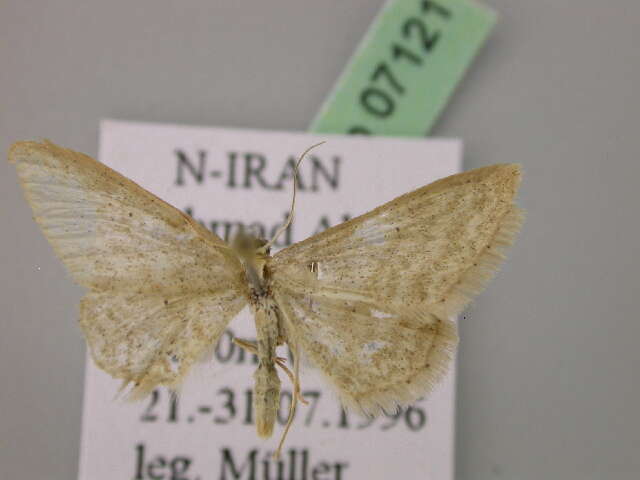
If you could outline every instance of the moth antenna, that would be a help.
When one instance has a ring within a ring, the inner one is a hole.
[[[311,146],[304,151],[296,163],[293,174],[293,191],[291,207],[286,221],[276,232],[273,237],[264,247],[271,247],[275,242],[280,235],[286,230],[293,220],[294,214],[295,205],[297,189],[298,177],[298,172],[299,166],[307,154],[313,149],[325,143],[324,141],[318,143]]]
[[[307,404],[300,393],[299,370],[299,352],[297,343],[296,343],[294,356],[294,360],[293,391],[292,401],[290,406],[288,420],[277,448],[273,455],[274,459],[279,459],[283,445],[294,419],[298,401],[304,404]]]

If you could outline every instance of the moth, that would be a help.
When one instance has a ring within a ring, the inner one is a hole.
[[[258,355],[253,400],[258,436],[271,437],[279,401],[280,383],[278,367],[293,381],[294,399],[278,452],[292,421],[298,401],[305,403],[299,388],[299,359],[302,354],[322,373],[346,408],[371,416],[409,404],[429,391],[445,374],[457,343],[456,327],[452,320],[484,286],[498,267],[521,224],[522,212],[514,203],[521,176],[519,165],[493,165],[444,178],[271,255],[270,247],[294,216],[295,186],[289,220],[271,240],[260,239],[241,230],[229,244],[185,214],[91,157],[46,142],[16,142],[9,152],[35,219],[75,281],[88,290],[80,305],[79,322],[95,364],[128,386],[130,398],[141,398],[160,385],[176,391],[189,370],[215,344],[228,323],[248,304],[254,314],[257,342],[236,339],[236,344]],[[286,343],[294,354],[293,372],[276,353],[276,347]]]

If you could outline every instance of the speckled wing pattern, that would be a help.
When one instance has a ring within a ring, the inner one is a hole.
[[[376,414],[412,402],[429,390],[445,373],[457,342],[455,324],[451,321],[485,285],[502,261],[504,248],[511,244],[521,224],[523,214],[513,202],[521,179],[518,165],[494,165],[445,178],[400,197],[376,209],[283,250],[274,256],[271,262],[275,296],[285,314],[288,339],[301,349],[324,375],[347,407],[369,414]]]
[[[245,305],[247,296],[240,263],[221,239],[181,212],[111,169],[87,156],[46,142],[18,142],[10,149],[9,160],[14,162],[27,198],[33,210],[35,219],[76,282],[90,290],[81,303],[80,323],[95,363],[113,376],[134,384],[131,396],[144,395],[159,384],[177,388],[189,368],[217,339],[226,325]]]

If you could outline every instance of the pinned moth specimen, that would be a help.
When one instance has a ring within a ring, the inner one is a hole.
[[[490,279],[519,228],[523,216],[514,201],[521,178],[518,165],[495,165],[447,177],[390,201],[380,207],[270,255],[270,247],[292,219],[296,188],[288,221],[271,240],[257,238],[241,231],[229,244],[186,215],[113,170],[87,156],[46,142],[18,142],[10,149],[9,160],[14,163],[34,217],[75,281],[89,291],[81,301],[79,322],[95,364],[128,387],[130,397],[141,398],[160,385],[176,390],[190,368],[216,343],[226,326],[248,304],[254,314],[257,342],[235,341],[258,356],[253,399],[258,436],[271,436],[280,397],[279,367],[294,383],[294,399],[283,438],[291,424],[298,400],[304,403],[299,387],[299,359],[302,354],[322,373],[345,407],[372,416],[410,403],[426,393],[445,374],[457,343],[456,327],[451,318],[458,314]],[[277,346],[287,343],[295,357],[292,372],[276,354]]]

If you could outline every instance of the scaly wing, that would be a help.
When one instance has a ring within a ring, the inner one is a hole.
[[[85,155],[59,147],[51,143],[19,142],[10,149],[9,160],[14,162],[28,201],[43,232],[77,283],[91,289],[148,292],[166,290],[187,292],[210,290],[212,283],[219,284],[227,281],[233,284],[240,283],[241,265],[230,253],[223,241],[186,215],[106,166]]]
[[[189,217],[111,169],[87,156],[46,142],[18,142],[9,151],[9,160],[14,163],[27,198],[33,210],[35,219],[76,282],[92,291],[83,299],[81,324],[97,364],[116,377],[150,386],[149,378],[157,378],[159,383],[175,385],[195,356],[204,348],[202,342],[215,342],[220,331],[245,303],[247,298],[239,262],[220,238],[209,232]],[[148,376],[155,366],[168,364],[150,359],[164,357],[169,352],[182,362],[175,375]]]
[[[294,285],[290,283],[274,290],[277,302],[284,313],[284,324],[287,340],[294,350],[300,349],[319,370],[336,392],[345,407],[364,414],[377,415],[383,411],[391,412],[399,405],[408,405],[429,391],[445,374],[457,342],[455,323],[447,319],[441,319],[426,311],[397,308],[376,302],[366,296],[329,287]]]
[[[521,212],[513,202],[520,180],[520,169],[514,165],[495,165],[449,177],[402,196],[376,209],[283,250],[274,257],[271,263],[275,294],[287,317],[287,334],[310,358],[336,388],[345,405],[369,413],[411,402],[431,387],[444,373],[456,342],[455,325],[448,319],[461,311],[490,278],[503,258],[503,249],[511,244],[521,222]]]
[[[448,177],[397,198],[374,210],[289,247],[276,254],[270,263],[274,278],[303,284],[309,281],[310,271],[320,284],[363,293],[382,304],[426,309],[445,318],[460,312],[491,277],[504,257],[502,250],[511,243],[521,224],[522,214],[513,201],[520,182],[520,168],[516,165],[494,165]]]
[[[227,325],[246,304],[246,298],[229,289],[220,289],[216,291],[170,296],[165,293],[149,294],[134,294],[107,292],[91,292],[82,299],[80,311],[80,324],[88,343],[95,364],[114,377],[124,381],[123,385],[134,383],[129,398],[141,398],[160,384],[176,390],[193,364],[202,358],[203,354],[214,346]]]

